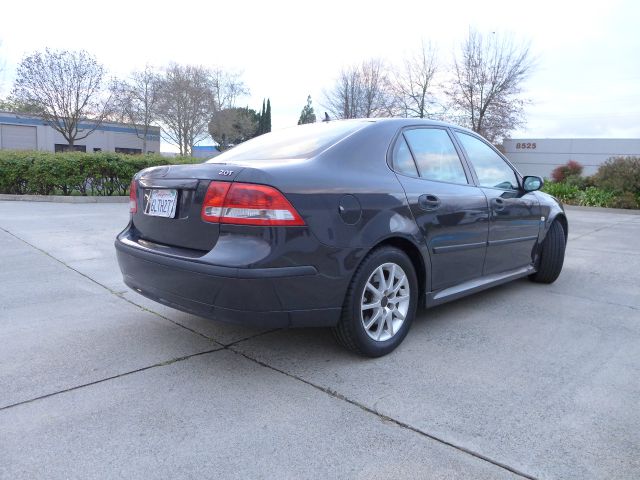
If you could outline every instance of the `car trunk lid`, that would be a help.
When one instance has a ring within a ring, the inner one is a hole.
[[[219,224],[201,221],[202,204],[209,184],[212,180],[219,181],[232,182],[244,168],[236,165],[204,164],[180,165],[156,167],[144,170],[137,175],[138,210],[132,217],[133,225],[140,239],[155,243],[206,252],[215,247],[219,234]],[[167,209],[152,208],[164,201],[172,201]]]

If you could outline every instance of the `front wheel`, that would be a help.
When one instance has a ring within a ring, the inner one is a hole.
[[[566,241],[564,230],[558,221],[554,221],[550,227],[542,244],[538,268],[537,272],[529,276],[530,280],[540,283],[553,283],[558,277],[562,269],[565,255]]]
[[[333,330],[337,341],[347,348],[365,356],[374,357],[383,356],[395,349],[404,339],[416,314],[418,291],[418,284],[415,270],[408,256],[402,251],[393,247],[381,247],[370,253],[363,261],[355,273],[345,299],[341,320]]]

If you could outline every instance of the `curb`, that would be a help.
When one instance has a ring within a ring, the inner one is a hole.
[[[129,203],[129,196],[75,196],[53,195],[26,195],[4,194],[0,194],[0,201],[20,201],[43,202],[66,203],[78,204],[95,203]]]
[[[573,205],[563,204],[564,210],[570,210],[590,212],[611,213],[633,215],[640,215],[640,210],[636,209],[627,209],[611,208],[599,207],[577,206]]]

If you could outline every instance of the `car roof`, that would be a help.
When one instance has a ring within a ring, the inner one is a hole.
[[[462,130],[473,134],[474,132],[462,126],[447,122],[424,118],[411,118],[389,117],[384,117],[382,118],[369,118],[355,119],[335,120],[331,120],[331,122],[369,122],[373,124],[383,124],[396,127],[398,128],[410,126],[436,126],[454,128]]]

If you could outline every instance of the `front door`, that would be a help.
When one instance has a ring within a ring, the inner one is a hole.
[[[485,263],[483,271],[485,275],[507,271],[532,264],[537,244],[541,221],[541,209],[535,194],[525,192],[520,186],[518,176],[509,164],[490,146],[479,138],[467,133],[456,131],[456,136],[464,148],[466,155],[476,174],[478,183],[487,199],[490,212],[489,236]]]
[[[397,139],[393,152],[393,167],[406,193],[411,210],[428,247],[431,261],[431,290],[434,291],[482,276],[488,234],[488,206],[486,197],[482,190],[472,184],[470,171],[463,165],[449,133],[444,128],[411,128],[404,131]]]

